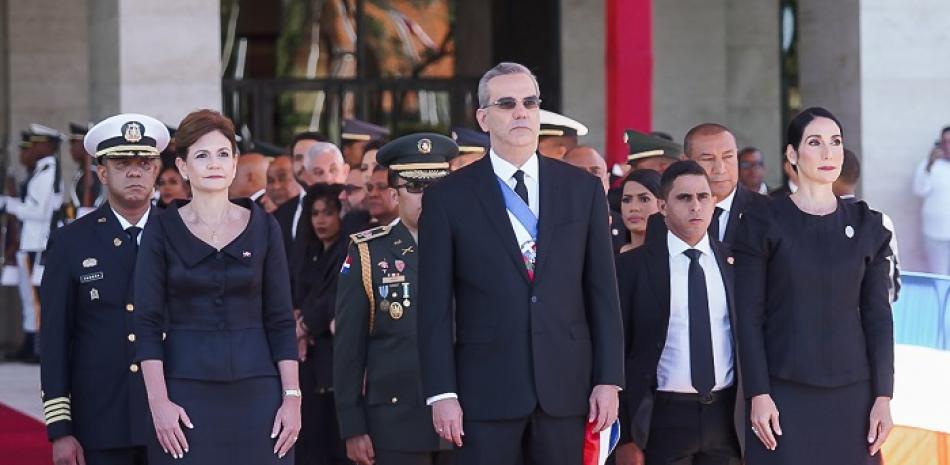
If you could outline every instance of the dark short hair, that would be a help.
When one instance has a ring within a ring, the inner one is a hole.
[[[942,128],[941,133],[941,137],[942,137],[949,132],[950,132],[950,126],[946,126]]]
[[[844,132],[840,121],[827,109],[820,107],[812,107],[804,109],[794,117],[789,123],[786,132],[786,144],[792,146],[793,149],[798,150],[804,136],[804,131],[811,122],[820,117],[828,118],[833,121],[837,125],[843,137]]]
[[[306,131],[295,134],[288,148],[288,151],[291,156],[293,155],[293,149],[295,145],[299,142],[303,140],[311,140],[317,142],[329,142],[329,139],[323,134],[317,131]]]
[[[234,124],[229,118],[216,111],[208,109],[201,109],[188,114],[180,123],[175,134],[175,150],[177,157],[185,159],[189,148],[199,139],[205,135],[215,131],[219,132],[227,138],[231,145],[232,151],[236,152],[237,147]]]
[[[839,177],[840,180],[848,185],[856,185],[860,178],[861,171],[860,162],[856,154],[852,151],[848,149],[844,149],[844,156],[841,171]]]
[[[738,152],[737,156],[740,160],[742,156],[748,153],[761,152],[759,149],[753,146],[748,146],[743,148]]]
[[[692,160],[682,160],[671,164],[663,174],[661,178],[660,187],[660,197],[666,201],[676,179],[683,176],[691,175],[702,176],[708,181],[708,177],[706,171],[696,162]]]
[[[628,182],[635,182],[640,184],[653,194],[654,197],[659,197],[661,181],[661,176],[657,171],[650,169],[637,169],[630,172],[624,179],[621,184],[621,192]]]
[[[724,132],[734,136],[728,128],[718,123],[703,123],[694,127],[687,132],[684,138],[683,149],[683,153],[689,158],[689,150],[691,143],[691,141],[694,137],[702,135],[712,135]]]

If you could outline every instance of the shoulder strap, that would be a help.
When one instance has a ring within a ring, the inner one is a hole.
[[[369,334],[372,335],[374,330],[375,316],[375,299],[373,291],[372,280],[371,258],[368,243],[364,242],[358,242],[357,245],[361,263],[361,274],[363,286],[369,302]]]

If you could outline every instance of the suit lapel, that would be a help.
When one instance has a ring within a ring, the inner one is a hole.
[[[733,329],[733,342],[735,347],[736,315],[734,301],[734,268],[733,264],[734,260],[730,252],[719,241],[711,240],[710,244],[722,277],[725,290],[730,321]]]
[[[745,209],[745,204],[747,200],[746,193],[741,185],[737,185],[735,194],[726,226],[726,230],[723,235],[724,242],[729,243],[733,237],[738,223],[738,217]]]
[[[390,234],[392,243],[391,249],[395,260],[401,260],[405,265],[405,269],[399,273],[407,275],[411,273],[417,275],[418,271],[418,248],[414,239],[404,224],[400,221],[393,228]]]
[[[659,312],[657,316],[663,329],[661,340],[665,341],[669,323],[670,309],[670,298],[671,294],[670,285],[670,263],[669,253],[664,234],[664,242],[656,241],[646,246],[650,247],[647,264],[649,278],[652,283],[652,287]]]
[[[524,279],[530,282],[524,262],[499,188],[497,178],[495,174],[489,157],[486,156],[475,162],[476,175],[473,179],[475,192],[482,194],[475,196],[483,208],[489,223],[498,235],[504,249]]]
[[[131,274],[134,270],[135,258],[134,248],[129,244],[129,240],[125,232],[122,228],[117,218],[108,204],[105,204],[95,212],[97,225],[96,232],[100,239],[104,243],[106,250],[111,250],[115,252],[116,260],[125,271]]]
[[[549,247],[554,232],[555,217],[556,211],[554,207],[557,203],[555,198],[557,181],[552,178],[553,174],[550,169],[552,161],[541,155],[537,155],[539,163],[539,195],[540,199],[537,252],[537,261],[535,269],[535,279],[537,279],[550,252]]]

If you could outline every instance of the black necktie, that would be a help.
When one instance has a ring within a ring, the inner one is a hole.
[[[125,231],[135,251],[137,251],[138,247],[138,243],[137,239],[142,229],[136,226],[131,226],[127,228],[126,227]]]
[[[702,252],[697,249],[687,249],[684,253],[689,257],[690,261],[688,273],[688,299],[689,321],[690,361],[691,375],[693,386],[701,396],[709,395],[715,384],[715,376],[711,336],[711,330],[707,291],[705,276],[703,269],[699,262]]]
[[[513,177],[515,178],[516,184],[514,189],[515,193],[519,195],[523,200],[525,204],[530,206],[528,194],[526,185],[524,181],[524,175],[525,173],[521,170],[519,170],[514,173]]]
[[[722,215],[725,210],[723,208],[716,206],[708,231],[716,240],[722,240],[723,238],[720,234],[720,219]]]

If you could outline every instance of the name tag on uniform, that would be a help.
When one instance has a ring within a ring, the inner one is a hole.
[[[80,276],[80,282],[84,284],[87,283],[104,279],[104,275],[102,271],[88,274]]]

